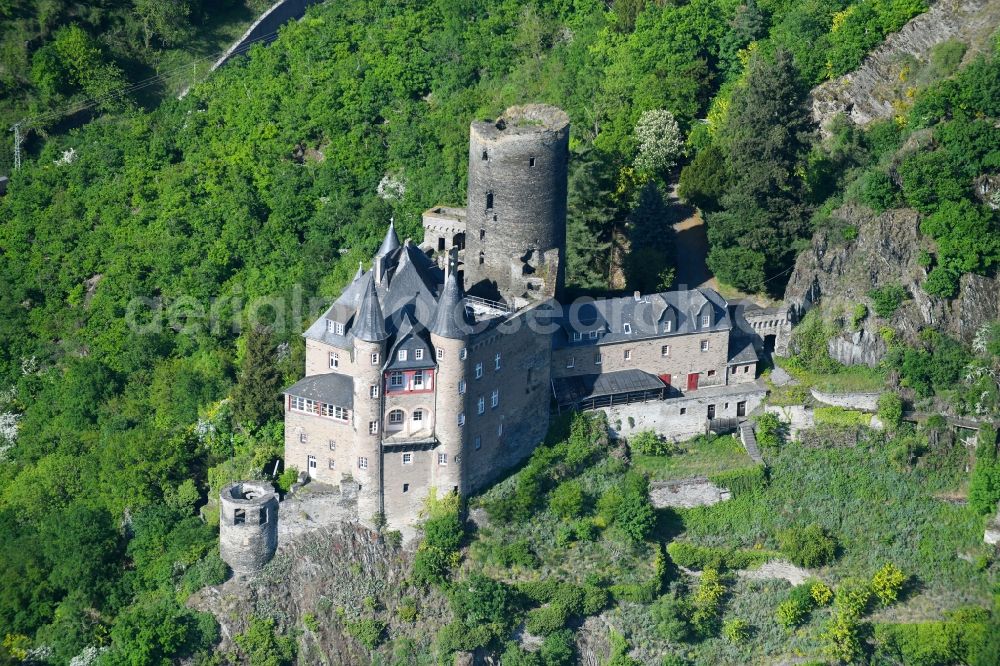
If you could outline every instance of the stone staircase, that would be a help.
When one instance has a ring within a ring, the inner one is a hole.
[[[755,433],[752,424],[747,421],[739,425],[740,438],[748,454],[755,463],[763,464],[763,458],[757,444]]]

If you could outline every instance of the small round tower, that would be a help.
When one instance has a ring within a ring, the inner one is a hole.
[[[273,556],[277,547],[278,498],[272,485],[265,482],[253,481],[240,481],[227,486],[220,492],[220,556],[236,574],[248,574],[261,570]]]
[[[569,135],[570,127],[568,114],[553,106],[533,104],[508,108],[496,122],[473,122],[470,129],[465,265],[466,283],[471,293],[478,295],[499,295],[508,301],[523,296],[551,296],[561,292],[565,268],[565,250]]]

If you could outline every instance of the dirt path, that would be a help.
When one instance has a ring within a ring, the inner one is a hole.
[[[718,290],[720,285],[707,266],[706,260],[709,249],[706,226],[699,211],[692,206],[682,203],[677,196],[675,184],[667,196],[668,222],[675,231],[675,259],[677,268],[676,285],[679,289],[702,287],[708,287]]]

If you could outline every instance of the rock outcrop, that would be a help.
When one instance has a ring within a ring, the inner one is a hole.
[[[818,86],[812,93],[812,116],[822,128],[836,115],[843,113],[856,124],[865,125],[875,120],[891,117],[894,112],[894,103],[905,91],[900,79],[905,79],[909,61],[926,62],[933,47],[947,40],[958,40],[969,46],[966,58],[988,49],[989,39],[1000,23],[1000,0],[940,0],[930,10],[907,23],[900,31],[889,36],[884,43],[872,52],[857,70]]]
[[[931,326],[969,344],[982,324],[1000,318],[1000,283],[999,279],[967,274],[962,276],[960,294],[951,300],[928,296],[921,287],[927,272],[917,263],[920,250],[930,241],[919,235],[920,213],[909,209],[896,209],[877,215],[864,206],[848,204],[833,212],[833,217],[858,231],[855,239],[847,241],[840,230],[820,230],[814,236],[810,246],[799,254],[785,292],[785,300],[797,320],[822,299],[825,312],[846,322],[857,303],[870,303],[868,291],[892,284],[901,284],[910,296],[888,320],[877,317],[871,309],[859,330],[845,332],[830,341],[830,355],[842,363],[875,365],[887,351],[880,329],[887,326],[906,341],[914,342],[921,328]]]

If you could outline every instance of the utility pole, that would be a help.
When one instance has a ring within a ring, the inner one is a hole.
[[[14,133],[14,171],[19,170],[21,166],[21,145],[23,141],[23,137],[21,127],[23,120],[17,123],[16,123],[10,128]]]

